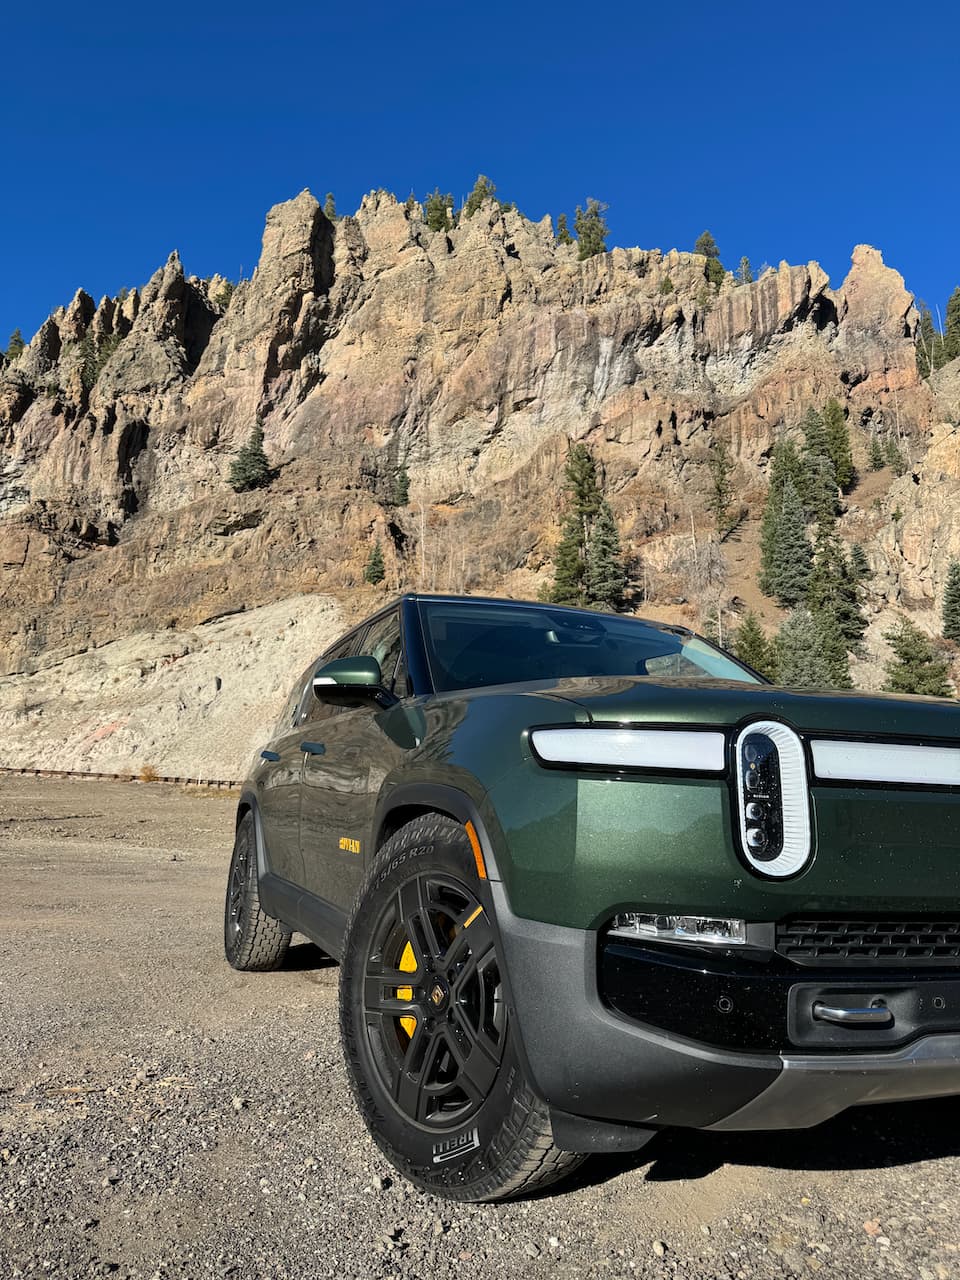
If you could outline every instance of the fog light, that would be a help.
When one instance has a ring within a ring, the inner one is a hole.
[[[614,917],[609,930],[611,936],[654,939],[664,941],[718,945],[742,945],[747,943],[746,922],[738,919],[625,912]]]

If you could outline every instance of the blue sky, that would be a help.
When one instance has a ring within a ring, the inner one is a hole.
[[[16,325],[29,338],[49,312],[82,286],[95,296],[144,282],[175,247],[191,273],[249,275],[256,261],[265,211],[308,186],[319,196],[332,189],[340,212],[352,212],[367,189],[467,192],[480,171],[532,218],[568,211],[591,195],[609,203],[610,244],[689,248],[705,226],[713,232],[726,264],[818,260],[839,285],[856,242],[874,243],[917,295],[940,307],[959,282],[956,67],[960,18],[940,0],[918,7],[847,0],[793,4],[522,3],[449,4],[194,3],[49,3],[7,6],[2,25],[3,196],[0,200],[0,344]]]

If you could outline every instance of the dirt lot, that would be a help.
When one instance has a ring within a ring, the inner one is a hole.
[[[731,1277],[894,1275],[930,1280],[960,1275],[960,1103],[952,1101],[863,1109],[807,1133],[748,1137],[668,1133],[635,1157],[593,1159],[573,1182],[533,1202],[496,1207],[458,1207],[424,1197],[394,1178],[363,1130],[349,1102],[336,1033],[336,970],[309,944],[295,945],[285,970],[273,975],[234,974],[221,959],[220,917],[234,800],[154,785],[2,780],[0,795],[0,1277],[112,1275],[157,1280],[203,1277],[498,1277],[514,1275]]]

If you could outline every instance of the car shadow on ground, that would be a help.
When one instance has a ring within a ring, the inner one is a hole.
[[[645,1177],[647,1181],[666,1182],[695,1180],[709,1176],[724,1165],[815,1171],[846,1171],[876,1169],[960,1155],[960,1098],[946,1098],[853,1108],[812,1129],[746,1133],[712,1133],[704,1131],[673,1129],[658,1134],[647,1147],[637,1152],[593,1157],[553,1194],[596,1185],[648,1164]]]
[[[283,961],[282,970],[292,972],[307,972],[311,970],[323,970],[333,968],[337,963],[312,942],[304,941],[291,944]]]

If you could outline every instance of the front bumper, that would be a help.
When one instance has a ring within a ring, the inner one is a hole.
[[[530,921],[512,915],[502,885],[491,883],[508,980],[509,996],[535,1090],[551,1107],[568,1114],[618,1124],[650,1127],[677,1126],[732,1130],[811,1127],[854,1104],[960,1094],[960,1030],[923,1035],[900,1047],[868,1052],[739,1051],[704,1044],[695,1038],[699,1027],[693,1015],[688,1036],[623,1017],[600,1000],[597,933]]]

